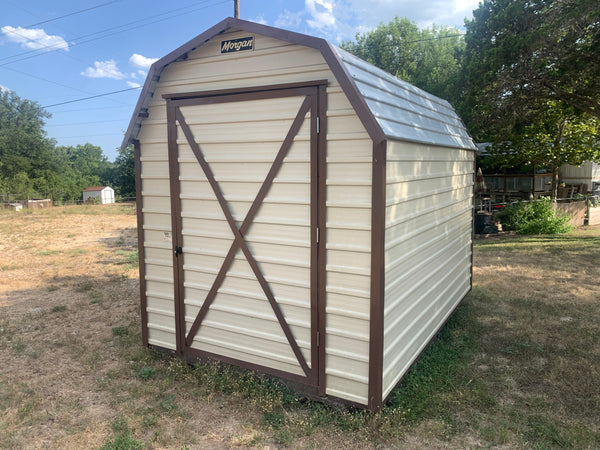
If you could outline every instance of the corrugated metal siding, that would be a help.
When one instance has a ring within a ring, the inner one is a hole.
[[[371,177],[372,143],[339,85],[332,83],[328,89],[327,158],[327,176],[326,267],[327,271],[326,290],[326,324],[327,328],[326,353],[327,394],[364,404],[368,401],[369,312],[370,299],[371,228]]]
[[[166,93],[200,91],[326,79],[331,80],[328,88],[327,219],[327,285],[326,388],[327,394],[366,404],[368,387],[369,300],[371,168],[371,141],[318,50],[311,49],[256,35],[254,51],[228,55],[219,54],[219,40],[246,36],[244,32],[222,34],[189,54],[187,60],[175,62],[165,68],[148,107],[149,117],[144,119],[140,136],[144,199],[144,232],[155,232],[147,244],[146,257],[150,343],[172,348],[159,342],[174,342],[173,288],[170,244],[161,240],[164,232],[170,231],[166,125],[166,110],[162,95]],[[300,254],[308,252],[305,220],[294,211],[306,207],[305,200],[289,211],[283,232],[281,213],[277,224],[267,219],[282,207],[274,201],[257,215],[256,241],[251,246],[267,253],[274,248],[261,240],[280,242],[294,236],[295,243],[290,247]],[[226,308],[227,302],[234,299],[246,309],[256,307],[258,313],[268,312],[254,295],[240,295],[240,291],[257,292],[262,296],[262,290],[241,276],[234,284],[224,287],[217,300]],[[206,192],[206,186],[192,180],[196,175],[187,171],[187,162],[182,165],[182,203],[193,202],[207,212],[214,209],[204,200],[185,198],[188,194]],[[307,288],[302,283],[288,284],[272,284],[277,296],[290,299],[283,311],[293,317],[297,306],[292,299]],[[309,273],[307,267],[280,265],[280,260],[291,259],[290,253],[275,251],[273,262],[264,257],[260,266],[277,268],[286,281],[291,272]],[[229,229],[209,219],[194,217],[194,227],[210,234],[226,233]],[[306,184],[278,183],[277,191],[281,197],[308,195]],[[230,198],[247,196],[250,184],[238,182],[226,184],[225,191]],[[228,350],[217,348],[218,340],[232,332],[224,325],[221,330],[212,329],[210,338],[216,352],[224,354]],[[295,178],[307,162],[300,161],[290,165],[286,177]],[[246,145],[249,154],[260,159],[261,139]],[[224,311],[214,309],[207,317],[208,323],[222,323]],[[277,348],[279,338],[267,330],[260,338]],[[275,363],[295,373],[294,362],[280,358]],[[215,237],[210,244],[228,248],[230,240]],[[256,329],[270,324],[261,317],[255,317]],[[299,332],[299,345],[305,349],[309,338]],[[222,112],[213,116],[213,121],[228,121],[228,116]],[[250,269],[240,264],[234,268],[239,273],[247,273]],[[197,287],[187,283],[186,290],[203,289],[203,281]],[[233,209],[245,207],[243,201],[233,201]],[[227,162],[212,161],[224,169]],[[190,241],[204,237],[188,235]],[[243,342],[238,342],[241,360]]]
[[[172,259],[171,216],[168,157],[167,152],[167,134],[166,127],[160,128],[149,126],[143,128],[138,137],[141,147],[142,210],[144,243],[144,262],[146,283],[148,340],[149,344],[174,350],[176,346],[174,305],[174,292]]]
[[[470,289],[472,197],[474,151],[389,141],[387,152],[385,277],[384,348],[383,387],[385,397],[399,380],[455,307]]]
[[[338,53],[378,122],[386,135],[391,138],[444,146],[463,148],[475,148],[470,136],[464,125],[452,107],[449,103],[401,80],[341,49],[337,48]]]
[[[600,164],[589,161],[585,161],[581,166],[575,166],[567,164],[563,164],[560,168],[561,178],[566,184],[587,184],[589,192],[593,189],[593,182],[600,183]]]

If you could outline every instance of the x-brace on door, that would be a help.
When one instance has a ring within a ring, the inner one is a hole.
[[[324,242],[319,242],[324,225],[325,148],[325,83],[303,84],[166,96],[170,171],[177,350],[180,354],[210,357],[284,377],[318,388],[319,393],[324,394]]]

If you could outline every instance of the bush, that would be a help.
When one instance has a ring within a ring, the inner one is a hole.
[[[552,201],[548,198],[543,198],[534,202],[522,203],[514,203],[506,206],[499,215],[503,230],[514,230],[519,234],[556,234],[569,232],[573,227],[569,223],[571,216],[555,211]]]

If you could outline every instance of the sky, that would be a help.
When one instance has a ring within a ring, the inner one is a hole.
[[[233,0],[181,0],[170,2],[151,0],[2,0],[0,19],[0,89],[12,91],[22,98],[35,101],[53,116],[46,121],[47,136],[56,140],[57,145],[74,146],[88,142],[101,147],[109,160],[114,160],[151,64],[225,18],[233,15]],[[471,19],[479,0],[430,0],[426,2],[406,0],[240,0],[240,18],[327,39],[338,45],[391,20],[396,16],[407,18],[423,28],[434,24],[464,28],[464,18]]]

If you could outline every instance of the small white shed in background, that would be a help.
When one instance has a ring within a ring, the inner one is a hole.
[[[315,395],[335,397],[351,404],[377,409],[471,288],[472,260],[472,198],[476,147],[450,104],[394,77],[321,39],[232,18],[228,18],[156,62],[151,68],[123,143],[135,145],[143,340],[146,345],[169,350],[188,360],[208,357],[293,380]]]
[[[93,202],[101,204],[109,204],[115,202],[114,191],[111,187],[105,186],[99,186],[95,187],[89,187],[83,191],[83,202],[86,203]]]

